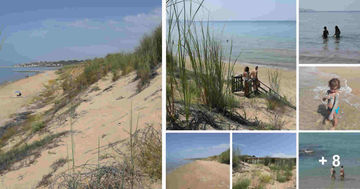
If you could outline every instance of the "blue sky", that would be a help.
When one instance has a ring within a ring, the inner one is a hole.
[[[223,133],[199,133],[201,134],[193,133],[190,134],[186,133],[168,133],[166,136],[166,153],[167,159],[174,159],[195,158],[208,157],[213,155],[217,155],[221,153],[230,148],[229,143],[230,143],[229,138],[229,134]]]
[[[348,11],[355,10],[359,11],[360,9],[360,1],[358,0],[340,0],[342,1],[336,0],[300,0],[299,4],[300,8],[312,9],[320,11]]]
[[[204,5],[208,11],[202,11],[200,16],[204,19],[208,19],[208,15],[210,20],[296,20],[296,0],[246,0],[205,0]]]
[[[122,51],[131,51],[138,43],[143,35],[150,32],[157,26],[161,24],[161,0],[79,0],[75,1],[71,0],[52,1],[46,0],[38,0],[34,1],[22,0],[17,0],[11,1],[1,2],[0,11],[0,30],[5,41],[0,52],[0,66],[31,61],[73,59],[82,59],[105,56],[105,54]]]
[[[263,157],[267,156],[276,157],[296,157],[296,134],[290,133],[243,133],[239,134],[234,132],[233,137],[233,148],[235,149],[236,147],[240,148],[241,154],[246,155],[254,155],[258,157]]]

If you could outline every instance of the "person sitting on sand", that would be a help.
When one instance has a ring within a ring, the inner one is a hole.
[[[252,71],[250,75],[252,79],[253,83],[253,90],[256,92],[254,93],[258,93],[259,80],[258,79],[258,66],[256,66],[254,71]]]
[[[335,33],[334,35],[338,40],[340,37],[341,32],[338,26],[335,26]]]
[[[335,180],[336,178],[336,173],[335,168],[333,165],[330,171],[331,177],[331,179]]]
[[[340,88],[340,80],[336,78],[334,78],[329,81],[329,86],[330,90],[328,90],[326,95],[323,99],[323,101],[326,101],[327,99],[327,106],[329,114],[328,119],[330,121],[332,121],[333,127],[334,128],[335,128],[338,122],[336,115],[338,112],[340,107],[338,106],[339,100],[339,95],[338,91]]]
[[[344,174],[345,176],[344,171],[344,170],[343,166],[341,166],[340,173],[340,179],[343,180],[344,180]]]
[[[244,70],[243,76],[244,82],[244,94],[247,98],[250,94],[250,90],[249,92],[250,88],[251,79],[250,76],[249,68],[247,65]]]
[[[329,34],[329,33],[326,26],[324,26],[323,36],[322,34],[323,39],[327,39]]]

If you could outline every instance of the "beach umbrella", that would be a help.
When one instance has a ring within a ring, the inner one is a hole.
[[[15,91],[16,96],[17,95],[20,95],[22,93],[19,91]]]

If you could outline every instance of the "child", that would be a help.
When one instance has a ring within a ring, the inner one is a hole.
[[[342,165],[340,171],[340,176],[341,180],[344,180],[344,169]]]
[[[336,78],[334,78],[329,81],[329,86],[330,90],[328,90],[326,95],[323,99],[323,101],[326,101],[327,99],[327,106],[329,113],[328,120],[332,121],[333,127],[334,128],[335,128],[338,122],[336,115],[338,113],[339,109],[338,103],[339,101],[339,95],[338,91],[340,88],[340,80]]]

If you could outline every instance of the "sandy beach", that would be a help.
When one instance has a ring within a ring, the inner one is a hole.
[[[210,188],[215,189],[228,189],[230,184],[229,185],[230,179],[230,166],[226,164],[222,164],[216,161],[211,161],[198,160],[182,166],[176,169],[170,173],[166,175],[166,188],[171,189],[189,189],[187,188],[196,189]]]
[[[102,163],[114,161],[107,156],[114,153],[114,145],[119,145],[118,149],[123,149],[122,145],[129,137],[130,110],[132,104],[133,110],[133,123],[138,119],[138,130],[152,125],[156,130],[161,130],[161,67],[157,71],[157,76],[151,80],[149,86],[139,93],[137,91],[137,86],[136,73],[133,72],[126,76],[121,78],[115,82],[111,81],[112,76],[111,74],[95,83],[84,92],[79,95],[81,103],[76,109],[76,117],[73,121],[75,149],[75,163],[77,167],[84,164],[96,164],[98,160],[98,140],[100,137],[100,152],[103,157],[100,161]],[[0,188],[34,188],[40,181],[43,177],[51,172],[51,165],[58,160],[62,158],[66,158],[69,148],[71,149],[71,139],[70,135],[64,135],[51,147],[42,150],[34,162],[30,163],[28,158],[16,164],[12,167],[13,170],[5,173],[2,177],[0,184]],[[54,72],[47,72],[27,79],[16,82],[25,85],[31,83],[27,88],[22,90],[28,98],[36,95],[41,89],[42,84],[50,79],[55,79]],[[68,116],[59,121],[55,120],[50,122],[47,127],[47,132],[37,134],[30,138],[29,141],[37,140],[47,135],[47,133],[61,133],[70,129],[70,120]],[[3,93],[10,95],[7,91],[14,88],[15,83],[0,89]],[[62,173],[67,170],[67,166],[59,167],[52,175],[57,175]],[[55,115],[57,116],[66,111],[69,106],[66,106]],[[155,183],[151,188],[161,188],[161,183]],[[18,107],[22,106],[27,102],[24,97],[23,103],[18,102]],[[54,104],[50,104],[42,109],[46,109]],[[13,107],[12,113],[17,111]],[[99,88],[96,90],[91,90],[95,88]],[[53,177],[50,179],[57,179]]]
[[[46,72],[38,74],[34,76],[26,78],[16,81],[1,85],[0,86],[0,107],[2,107],[0,110],[0,126],[4,124],[7,119],[12,115],[19,112],[23,108],[30,104],[34,97],[35,97],[44,89],[44,85],[50,80],[56,79],[55,71],[46,71]],[[15,91],[22,91],[22,97],[16,97]]]

